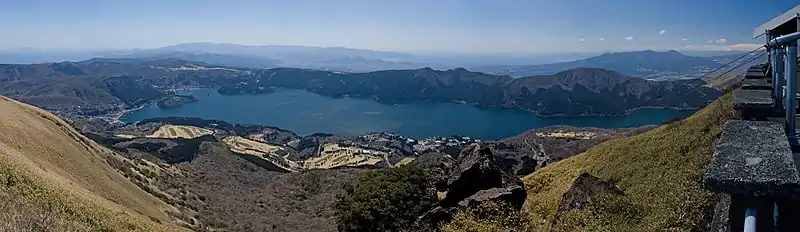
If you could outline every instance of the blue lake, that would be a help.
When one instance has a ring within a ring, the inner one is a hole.
[[[634,127],[651,124],[658,124],[676,117],[690,115],[694,112],[651,108],[639,109],[624,117],[541,118],[532,113],[518,110],[480,109],[467,104],[422,102],[398,105],[381,104],[372,100],[347,98],[339,99],[331,98],[300,90],[279,90],[272,94],[253,95],[224,96],[211,89],[198,89],[185,92],[196,97],[200,101],[172,109],[160,109],[154,103],[123,115],[122,121],[132,122],[154,117],[183,116],[222,120],[232,122],[274,126],[292,131],[300,135],[306,135],[319,132],[346,135],[357,135],[373,132],[390,132],[414,138],[437,136],[461,135],[485,139],[497,139],[514,136],[526,130],[554,125],[567,125],[581,127],[615,128]]]

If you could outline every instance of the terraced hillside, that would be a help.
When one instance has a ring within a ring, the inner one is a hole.
[[[174,210],[165,203],[143,191],[109,166],[105,159],[116,154],[81,135],[68,124],[50,113],[5,97],[0,98],[0,231],[162,231],[177,230],[165,212]]]

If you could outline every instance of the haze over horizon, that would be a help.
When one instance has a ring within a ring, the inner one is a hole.
[[[86,0],[70,1],[34,0],[7,3],[0,19],[8,23],[0,25],[0,49],[32,48],[43,49],[147,49],[182,43],[205,42],[259,45],[293,45],[353,48],[403,52],[535,53],[627,51],[640,50],[716,50],[750,51],[761,43],[764,38],[752,39],[752,29],[794,6],[795,2],[790,0],[774,0],[769,5],[757,0],[716,1],[646,1],[624,0],[594,1],[589,0],[561,1],[507,1],[500,3],[492,1],[381,1],[351,0],[331,2],[309,1],[209,1],[199,2],[182,0],[168,1],[112,1]]]

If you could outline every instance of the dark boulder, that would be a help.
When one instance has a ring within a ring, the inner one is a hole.
[[[451,221],[454,216],[457,212],[459,208],[453,207],[447,207],[437,206],[432,209],[428,211],[421,216],[412,224],[410,228],[405,231],[410,232],[433,232],[438,231],[438,228],[445,222]]]
[[[454,206],[462,200],[472,196],[482,190],[486,190],[494,188],[505,188],[515,186],[523,186],[522,181],[518,178],[503,171],[495,160],[489,147],[473,144],[462,151],[457,160],[455,169],[451,171],[447,184],[447,194],[440,204],[444,206]],[[524,194],[521,199],[524,201]]]
[[[559,220],[571,211],[583,209],[591,200],[602,194],[624,195],[624,192],[615,186],[614,184],[587,173],[582,173],[573,183],[569,190],[563,195],[555,215],[552,225],[555,227]]]
[[[456,163],[447,173],[446,185],[444,189],[447,193],[444,197],[435,207],[424,214],[410,227],[410,231],[435,231],[444,223],[449,222],[457,211],[471,206],[475,206],[488,201],[499,201],[507,204],[517,210],[521,209],[526,197],[526,193],[523,182],[517,177],[502,170],[494,158],[490,149],[479,144],[473,144],[464,149],[458,157]]]
[[[455,164],[455,160],[454,160],[448,155],[444,153],[434,152],[428,152],[421,155],[412,161],[411,164],[417,165],[428,170],[430,182],[435,187],[437,191],[446,191],[449,176],[449,172]]]
[[[522,161],[520,165],[519,164],[519,169],[515,173],[519,176],[525,176],[530,174],[533,173],[538,165],[538,161],[528,156],[523,156],[521,159]]]
[[[476,206],[485,201],[497,200],[508,203],[511,206],[516,209],[520,209],[524,203],[526,194],[525,189],[521,186],[517,185],[513,185],[505,188],[494,188],[486,190],[482,190],[471,196],[463,200],[458,203],[459,207],[469,207]]]

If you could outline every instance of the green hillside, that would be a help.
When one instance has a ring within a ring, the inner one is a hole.
[[[600,196],[591,201],[583,209],[572,211],[559,220],[554,229],[558,231],[652,231],[673,230],[677,231],[706,230],[714,203],[712,194],[701,187],[701,177],[712,155],[716,140],[720,135],[724,122],[734,116],[731,106],[731,94],[727,94],[687,119],[659,127],[640,135],[608,141],[590,149],[584,153],[543,168],[524,178],[528,195],[524,209],[530,216],[536,227],[550,227],[562,197],[577,177],[584,172],[613,183],[624,192],[623,196],[609,194]]]

